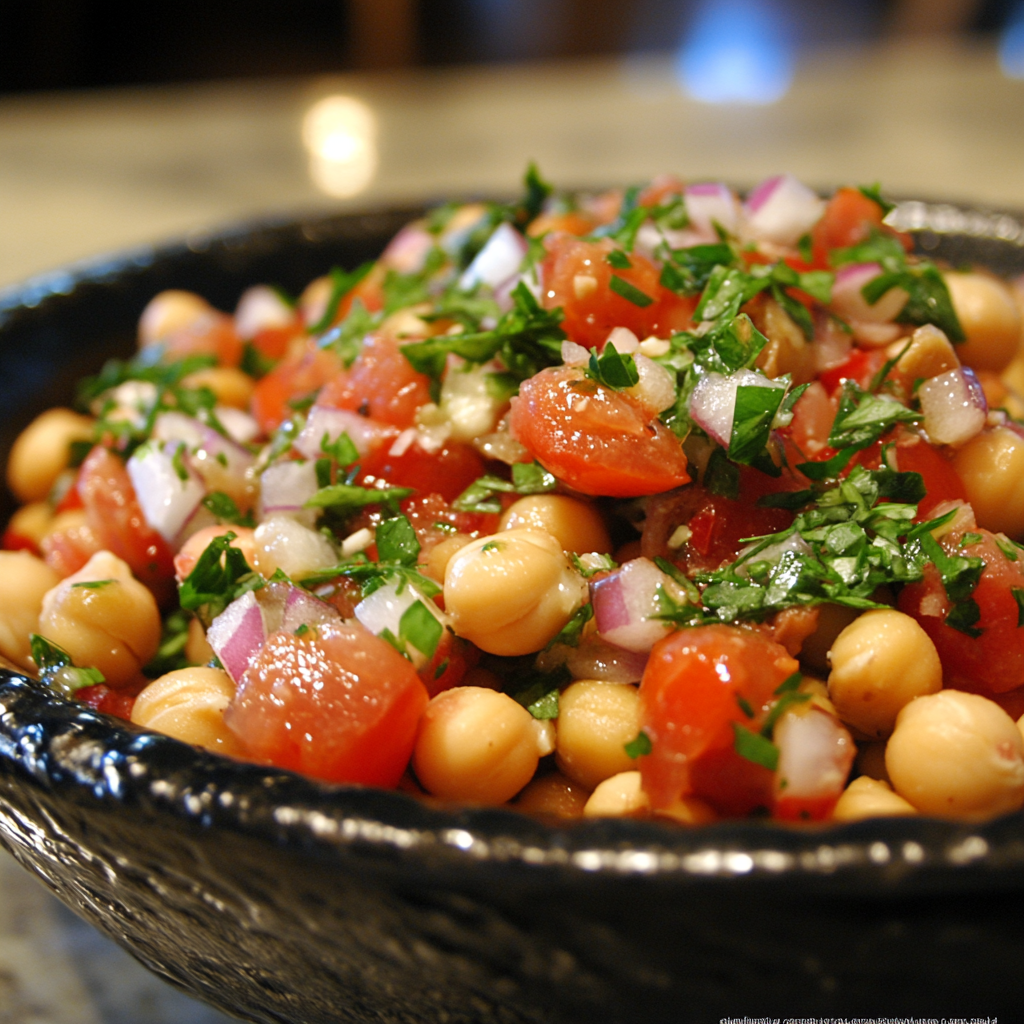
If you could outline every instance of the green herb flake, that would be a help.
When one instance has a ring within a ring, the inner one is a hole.
[[[421,547],[414,530],[407,516],[399,515],[384,520],[376,527],[375,536],[379,560],[410,566],[415,564]]]
[[[77,582],[71,585],[72,589],[78,588],[87,589],[100,589],[117,582],[115,579],[106,579],[102,580],[97,580]]]
[[[374,266],[374,262],[367,262],[350,272],[337,267],[332,268],[329,275],[332,289],[322,317],[319,321],[309,327],[309,334],[319,334],[327,330],[332,324],[342,301],[370,272]]]
[[[983,539],[983,535],[973,532],[966,532],[962,536],[958,545],[961,548],[981,542]]]
[[[619,353],[614,344],[608,341],[600,356],[592,349],[588,367],[584,370],[588,377],[614,390],[620,390],[635,386],[639,381],[639,375],[633,355],[626,353]]]
[[[352,484],[341,483],[319,488],[306,503],[305,507],[327,509],[339,516],[347,516],[369,505],[382,504],[394,504],[410,496],[414,491],[410,488],[393,487],[387,488],[367,488]]]
[[[617,269],[628,269],[632,267],[632,263],[628,255],[620,249],[614,249],[605,256],[605,260],[608,264]]]
[[[734,740],[734,749],[739,756],[755,764],[760,765],[773,772],[777,769],[779,758],[779,749],[772,741],[763,736],[748,729],[737,722],[733,722]]]
[[[549,643],[545,649],[549,649],[556,645],[565,645],[571,647],[578,647],[585,626],[593,618],[594,610],[592,604],[586,603],[579,608],[560,631]]]
[[[416,599],[402,614],[399,624],[399,636],[428,659],[433,658],[443,633],[443,626],[437,618],[425,605],[422,600]]]
[[[231,544],[237,535],[230,531],[223,535],[212,539],[198,559],[192,571],[179,588],[179,602],[183,609],[196,612],[206,626],[234,600],[249,589],[257,589],[264,584],[263,580],[248,564],[243,553]]]
[[[611,291],[638,307],[645,308],[653,304],[655,300],[628,281],[616,274],[612,274],[609,281],[609,287]]]
[[[749,702],[738,692],[734,694],[736,702],[740,709],[748,719],[752,719],[755,717],[755,713]]]
[[[652,751],[652,744],[648,735],[642,729],[635,738],[624,745],[624,749],[628,757],[634,760],[640,757],[650,755]]]
[[[242,513],[234,499],[224,492],[218,491],[211,491],[202,500],[202,505],[222,522],[248,527],[255,527],[255,521],[251,512]]]

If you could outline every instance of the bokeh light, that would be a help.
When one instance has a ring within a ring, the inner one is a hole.
[[[305,114],[302,127],[302,138],[309,154],[309,170],[314,183],[328,195],[343,198],[355,196],[367,188],[376,174],[378,163],[376,115],[367,104],[351,96],[331,95],[318,101]]]
[[[1001,36],[999,48],[999,59],[1001,68],[1004,74],[1012,78],[1024,79],[1024,2],[1017,4],[1012,11]]]
[[[793,76],[794,50],[791,14],[786,7],[768,0],[703,0],[698,6],[677,58],[677,73],[686,92],[695,99],[709,103],[769,104],[777,101],[788,91]]]

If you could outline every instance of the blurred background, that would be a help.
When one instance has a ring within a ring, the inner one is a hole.
[[[0,2],[0,288],[107,251],[202,234],[237,219],[511,193],[530,159],[559,184],[585,186],[641,181],[663,171],[748,186],[771,173],[789,170],[816,187],[877,182],[893,195],[960,200],[1024,211],[1024,0],[287,0],[33,0]],[[166,987],[59,905],[0,851],[0,1024],[213,1024],[225,1019]]]

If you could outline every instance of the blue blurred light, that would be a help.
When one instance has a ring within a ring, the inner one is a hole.
[[[739,103],[765,105],[778,101],[788,91],[793,75],[794,52],[790,11],[775,3],[764,0],[703,0],[698,6],[690,29],[678,54],[677,74],[685,89],[693,98],[710,103]]]
[[[1012,12],[1001,37],[999,49],[999,59],[1001,68],[1004,74],[1013,78],[1024,78],[1024,1],[1016,5]]]

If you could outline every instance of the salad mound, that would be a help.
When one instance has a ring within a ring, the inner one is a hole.
[[[228,315],[191,292],[161,292],[141,313],[138,354],[80,383],[76,409],[49,410],[19,436],[8,463],[8,484],[23,504],[6,529],[0,554],[0,652],[78,702],[215,751],[335,782],[394,787],[450,801],[505,805],[559,817],[653,815],[692,825],[747,814],[800,823],[918,813],[974,821],[1024,807],[1024,420],[1021,291],[981,269],[949,269],[915,254],[877,187],[841,188],[826,201],[788,174],[768,179],[743,199],[727,186],[660,177],[644,187],[592,195],[558,194],[531,165],[517,203],[445,205],[403,228],[374,263],[330,270],[294,300],[268,284],[251,287]]]

